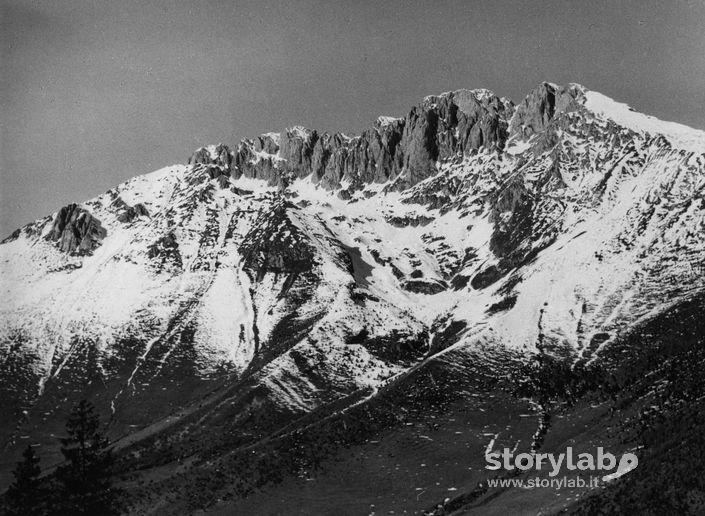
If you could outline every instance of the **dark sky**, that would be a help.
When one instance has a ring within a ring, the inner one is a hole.
[[[0,233],[4,234],[69,202],[86,200],[130,177],[184,160],[199,145],[237,140],[296,124],[332,131],[359,132],[381,114],[402,115],[425,95],[464,87],[487,88],[518,101],[543,79],[559,83],[577,82],[629,104],[637,110],[705,129],[705,0],[523,1],[406,1],[376,0],[256,2],[232,1],[2,0],[2,63],[0,71],[2,118]]]

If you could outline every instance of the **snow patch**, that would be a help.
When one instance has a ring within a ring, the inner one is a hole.
[[[663,121],[657,118],[634,111],[631,107],[624,103],[618,102],[598,92],[592,91],[586,91],[585,95],[586,99],[585,105],[588,109],[632,130],[653,135],[661,134],[667,138],[674,147],[699,153],[705,153],[705,132],[678,123]]]

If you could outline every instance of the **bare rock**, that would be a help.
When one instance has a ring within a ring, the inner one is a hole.
[[[515,135],[520,138],[527,138],[542,131],[555,115],[577,106],[577,102],[584,94],[584,89],[576,84],[571,84],[566,87],[561,87],[550,83],[544,82],[531,92],[517,107],[509,128],[509,132],[511,136]]]
[[[59,210],[53,222],[52,227],[45,240],[56,242],[59,249],[64,252],[69,254],[90,255],[107,235],[107,230],[102,227],[100,220],[94,217],[86,210],[76,204],[69,204]]]
[[[160,271],[165,268],[175,268],[182,269],[183,263],[176,236],[174,233],[169,233],[152,244],[148,247],[147,254],[150,259],[155,260],[157,270]]]
[[[143,203],[138,203],[133,206],[125,205],[124,209],[118,214],[117,218],[119,222],[125,223],[129,223],[140,217],[149,217],[150,215],[148,210]]]
[[[444,282],[434,280],[412,279],[403,282],[401,286],[404,289],[410,292],[431,295],[435,295],[448,289],[448,285]]]

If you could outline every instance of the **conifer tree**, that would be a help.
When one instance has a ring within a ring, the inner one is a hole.
[[[15,478],[14,482],[10,486],[6,494],[6,508],[8,516],[37,516],[43,513],[41,502],[39,475],[40,475],[39,457],[35,453],[33,449],[29,444],[23,452],[22,460],[17,465],[13,473]]]
[[[57,469],[56,478],[59,483],[55,506],[58,514],[85,515],[104,515],[117,514],[116,493],[111,484],[111,471],[114,460],[111,451],[108,447],[109,442],[101,430],[101,423],[92,404],[83,399],[73,410],[66,424],[67,437],[61,440],[61,451],[67,463]]]

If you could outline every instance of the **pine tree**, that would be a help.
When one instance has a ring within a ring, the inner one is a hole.
[[[13,474],[15,479],[9,488],[6,494],[6,508],[8,516],[36,516],[43,513],[41,503],[39,475],[40,475],[39,457],[35,453],[33,448],[28,445],[24,451],[22,461],[18,462]]]
[[[111,471],[114,460],[111,451],[108,447],[109,442],[101,431],[101,423],[92,404],[83,399],[73,410],[66,424],[67,437],[61,440],[61,451],[67,463],[57,469],[56,478],[59,483],[55,506],[58,514],[85,515],[108,515],[117,513],[116,500],[116,493],[111,484]]]

